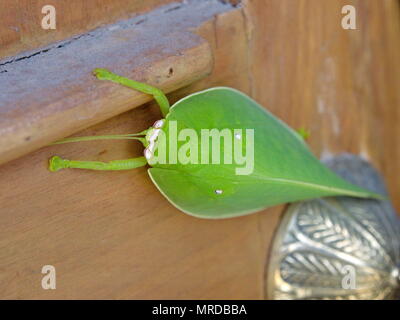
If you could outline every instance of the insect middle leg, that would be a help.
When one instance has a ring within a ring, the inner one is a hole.
[[[164,117],[169,113],[169,109],[170,107],[168,99],[165,95],[161,90],[157,88],[144,83],[139,82],[120,76],[109,71],[107,69],[97,68],[93,72],[99,80],[108,80],[125,86],[136,90],[144,93],[152,95],[160,107],[160,109]]]

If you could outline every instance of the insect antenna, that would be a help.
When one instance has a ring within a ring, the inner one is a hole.
[[[89,136],[79,137],[75,137],[65,138],[52,143],[51,145],[55,145],[60,144],[76,142],[88,141],[105,140],[137,140],[142,142],[143,143],[145,142],[145,138],[142,136],[146,136],[147,130],[145,130],[139,133],[128,134],[110,135]]]

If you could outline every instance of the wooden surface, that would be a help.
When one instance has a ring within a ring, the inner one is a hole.
[[[166,4],[174,0],[83,0],[2,0],[0,4],[0,59],[14,55],[22,51],[32,50],[36,48],[46,46],[53,42],[57,41],[86,32],[103,24],[112,23],[120,19],[126,19],[149,10],[154,7],[162,4]],[[41,22],[45,14],[42,14],[42,8],[46,5],[53,5],[56,9],[56,30],[44,30],[41,26]]]
[[[212,66],[212,54],[208,43],[189,31],[230,7],[218,2],[212,6],[196,1],[191,5],[182,5],[178,10],[168,11],[165,6],[145,15],[91,32],[78,39],[66,41],[62,47],[53,47],[49,50],[22,60],[15,60],[0,67],[0,164],[90,126],[150,100],[150,96],[116,85],[111,85],[96,79],[92,74],[92,70],[97,67],[107,68],[119,74],[144,82],[155,85],[166,92],[178,89],[210,73]],[[177,8],[176,4],[171,4],[169,8]]]
[[[399,1],[394,0],[322,1],[317,0],[277,1],[252,1],[245,11],[252,21],[250,28],[251,40],[249,46],[252,51],[249,64],[252,84],[251,95],[294,128],[307,127],[311,134],[309,142],[313,150],[323,157],[340,152],[347,151],[362,155],[373,163],[384,175],[387,180],[391,197],[400,212],[400,180],[398,176],[400,169],[400,128],[398,124],[400,120],[400,15]],[[345,5],[354,5],[357,13],[357,30],[344,30],[341,26],[341,8]]]
[[[218,221],[201,220],[186,215],[173,208],[158,192],[142,168],[127,172],[96,172],[73,170],[51,173],[46,170],[47,159],[55,154],[69,158],[107,161],[140,155],[142,149],[138,143],[102,141],[46,147],[0,166],[0,298],[170,298],[194,299],[217,298],[257,299],[264,297],[265,268],[272,236],[284,207],[277,207],[244,217]],[[215,85],[231,86],[246,92],[294,127],[306,126],[311,132],[310,145],[317,155],[349,151],[367,156],[385,175],[398,211],[400,207],[397,173],[400,161],[398,148],[399,94],[399,10],[397,1],[363,1],[353,2],[359,10],[358,30],[344,31],[340,26],[340,1],[244,1],[243,6],[217,15],[207,20],[193,31],[205,39],[213,55],[214,65],[212,73],[206,78],[168,94],[172,102],[191,92]],[[150,103],[119,115],[77,134],[81,135],[127,133],[143,130],[160,117],[155,104]],[[57,290],[41,289],[41,267],[47,264],[55,265],[57,272]]]

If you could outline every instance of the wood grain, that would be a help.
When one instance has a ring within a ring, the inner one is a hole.
[[[212,6],[199,2],[193,2],[192,4],[182,5],[179,10],[167,11],[165,7],[153,11],[149,14],[126,21],[91,32],[78,39],[70,39],[62,44],[51,47],[47,52],[40,51],[35,55],[12,60],[0,67],[0,164],[62,138],[153,99],[152,97],[120,86],[99,81],[91,74],[94,68],[103,67],[133,79],[155,85],[167,93],[189,84],[210,73],[212,66],[212,56],[208,43],[188,30],[197,27],[217,13],[220,13],[231,7],[217,2]]]
[[[400,43],[400,14],[399,1],[386,0],[334,1],[303,0],[295,1],[271,1],[250,1],[245,8],[245,14],[249,19],[248,28],[250,35],[250,67],[251,95],[294,128],[306,127],[311,133],[309,142],[313,150],[322,157],[346,151],[362,155],[374,164],[385,176],[391,196],[399,212],[400,210],[400,180],[397,175],[400,170],[399,127],[400,115]],[[344,30],[341,26],[341,7],[347,4],[355,6],[357,14],[357,30]]]
[[[170,205],[151,182],[145,168],[124,172],[109,172],[67,171],[52,175],[46,168],[48,158],[54,154],[77,159],[109,160],[137,156],[143,151],[139,143],[122,141],[115,143],[101,142],[49,147],[4,165],[0,170],[2,181],[0,185],[1,202],[0,227],[0,295],[2,299],[51,298],[106,298],[115,299],[138,298],[180,299],[233,298],[255,299],[261,296],[262,272],[266,249],[266,245],[260,241],[258,214],[248,217],[218,221],[201,220],[183,214]],[[159,117],[157,107],[153,105],[139,108],[114,118],[81,134],[94,134],[124,132],[145,128]],[[41,267],[46,264],[54,265],[57,272],[57,290],[43,290],[41,286]],[[271,223],[268,230],[263,230],[268,236],[276,223]],[[270,222],[276,215],[266,215]]]
[[[126,19],[144,12],[162,4],[167,4],[175,0],[83,0],[2,0],[0,4],[0,59],[17,54],[22,51],[27,51],[48,45],[50,43],[81,34],[93,29],[103,24],[111,23],[115,22],[119,19]],[[57,30],[44,30],[41,26],[41,22],[44,15],[41,11],[44,5],[53,5],[56,10],[56,14]]]
[[[3,297],[30,298],[200,298],[257,298],[262,296],[262,271],[264,263],[266,244],[260,240],[258,215],[243,218],[212,222],[193,218],[180,213],[165,200],[151,183],[144,169],[97,175],[93,172],[75,171],[66,171],[57,176],[46,171],[47,158],[54,154],[73,158],[106,160],[136,156],[143,150],[138,144],[130,142],[109,143],[104,141],[97,144],[77,144],[48,147],[3,166],[0,175],[15,182],[11,186],[3,183],[0,194],[4,195],[13,193],[18,190],[16,197],[7,197],[1,219],[10,222],[1,226],[1,233],[6,240],[0,252],[6,252],[4,260],[11,262],[14,266],[8,271],[4,269]],[[232,61],[241,60],[244,46],[235,46],[236,41],[244,39],[244,32],[235,22],[242,17],[241,12],[232,12],[206,24],[199,32],[210,37],[211,48],[216,49],[216,38],[223,36],[225,41],[218,43],[218,52],[230,52]],[[79,134],[92,134],[130,132],[146,128],[160,116],[155,104],[150,104],[121,115]],[[42,290],[37,282],[42,277],[37,271],[43,262],[56,265],[58,276],[58,289],[51,291]],[[242,64],[225,64],[223,59],[216,59],[214,72],[220,77],[227,77],[227,83],[234,82],[231,78],[242,70]],[[180,98],[187,89],[182,89],[170,95],[171,102]],[[16,221],[29,221],[27,232],[17,232],[22,225]],[[21,208],[17,203],[18,195],[29,195]],[[10,252],[5,247],[11,241],[20,253]],[[16,255],[24,258],[16,264],[9,261]],[[37,176],[30,175],[29,181],[23,178],[29,172],[37,172]],[[280,213],[276,210],[276,215],[268,215],[269,222]],[[31,192],[32,182],[40,188]],[[236,79],[239,89],[244,80],[238,81],[239,75]],[[46,196],[47,200],[37,196],[37,192]]]
[[[262,278],[266,248],[257,231],[260,223],[258,215],[242,218],[214,222],[190,217],[178,211],[165,200],[150,181],[145,169],[97,175],[93,173],[81,171],[52,174],[46,170],[48,157],[55,154],[70,158],[107,160],[137,156],[143,151],[139,144],[128,142],[109,143],[105,141],[98,144],[73,144],[48,147],[6,164],[0,167],[1,184],[0,237],[1,267],[0,294],[2,298],[167,298],[247,298],[258,298],[262,296]],[[196,30],[206,39],[215,57],[213,72],[208,81],[202,81],[193,86],[201,89],[215,83],[225,83],[246,90],[247,86],[245,65],[238,63],[246,52],[246,43],[243,28],[243,16],[239,9],[213,17]],[[159,112],[153,103],[113,118],[79,134],[122,133],[139,131],[146,128],[159,118]],[[40,270],[43,264],[53,264],[57,271],[57,289],[53,291],[43,290],[40,286],[41,275]],[[169,95],[171,102],[183,97],[190,88],[186,87]],[[274,215],[270,214],[267,218],[272,222]],[[270,235],[275,223],[271,223]]]

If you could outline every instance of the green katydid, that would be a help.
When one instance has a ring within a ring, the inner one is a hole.
[[[144,156],[131,159],[106,162],[68,160],[55,156],[50,159],[50,170],[55,171],[65,168],[74,168],[98,170],[125,170],[150,165],[148,172],[151,179],[158,189],[175,207],[188,214],[203,218],[225,218],[249,214],[274,205],[313,198],[338,195],[379,199],[383,196],[346,182],[320,163],[310,151],[301,136],[242,92],[231,88],[223,87],[212,88],[187,96],[170,107],[167,99],[162,91],[154,87],[119,76],[105,69],[95,69],[94,74],[101,80],[109,80],[153,96],[159,105],[164,118],[158,121],[150,128],[139,133],[122,135],[66,138],[55,143],[61,143],[107,139],[128,139],[139,140],[145,147]],[[250,170],[239,167],[231,158],[239,159],[243,165],[243,152],[252,149],[254,153]],[[198,137],[203,138],[205,131],[209,134],[213,131],[218,134],[216,140],[210,134],[198,147]],[[219,156],[215,162],[213,157],[216,152]]]

